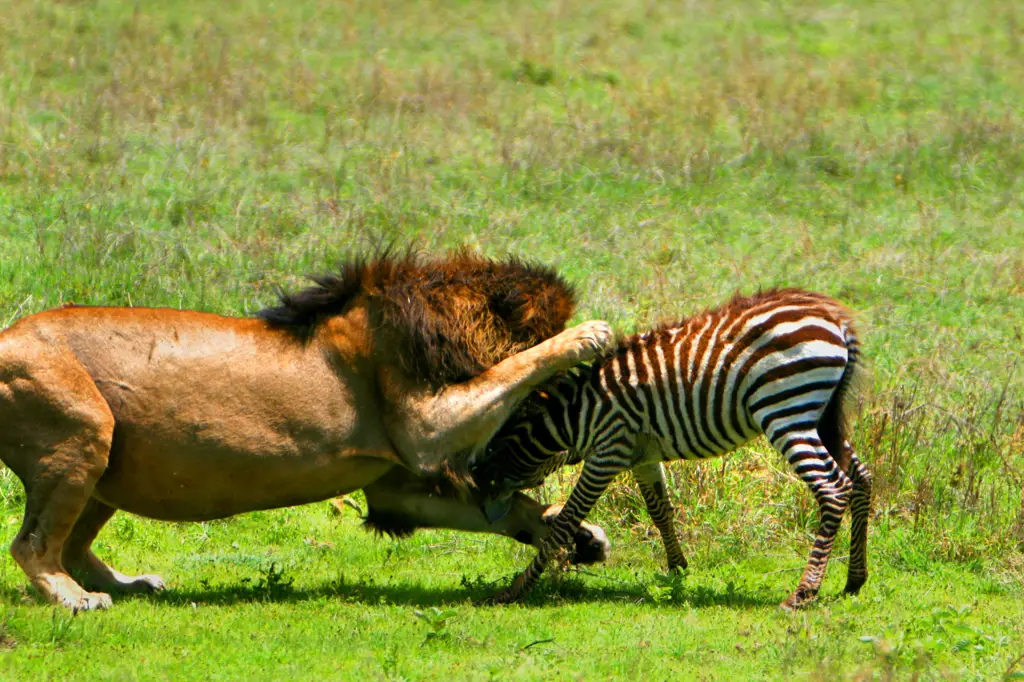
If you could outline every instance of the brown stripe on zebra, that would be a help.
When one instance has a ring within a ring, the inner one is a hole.
[[[676,325],[662,327],[627,339],[616,352],[593,368],[568,378],[578,389],[552,394],[557,398],[544,404],[551,417],[531,422],[541,430],[560,423],[577,432],[564,434],[568,441],[586,449],[562,456],[536,452],[544,434],[534,433],[535,443],[505,435],[510,427],[503,428],[493,443],[510,442],[503,452],[511,459],[499,464],[515,469],[516,461],[543,471],[544,457],[559,457],[548,464],[584,460],[583,472],[537,557],[500,599],[515,599],[540,576],[560,539],[568,539],[613,478],[628,467],[634,470],[649,511],[662,535],[671,568],[687,565],[671,527],[672,508],[663,485],[662,460],[723,455],[757,434],[769,431],[773,443],[813,492],[819,507],[820,525],[803,577],[784,605],[795,608],[816,596],[839,522],[849,505],[855,519],[847,591],[854,592],[866,581],[866,531],[870,505],[870,475],[849,445],[842,416],[859,351],[850,316],[838,302],[811,292],[786,290],[735,299],[721,309],[705,312]]]
[[[755,392],[765,385],[819,368],[826,367],[840,368],[846,366],[847,361],[839,357],[827,357],[825,358],[802,358],[767,371],[750,384],[743,395],[742,402],[747,403]]]
[[[796,322],[815,316],[807,311],[798,309],[781,311],[752,328],[733,344],[722,363],[722,371],[727,377],[741,354],[750,348],[752,344],[763,337],[772,329],[781,324]],[[844,340],[818,325],[800,329],[784,337],[776,337],[749,355],[740,367],[739,372],[748,367],[754,367],[763,359],[785,347],[816,340],[833,342],[838,346],[844,346]],[[712,412],[719,415],[724,411],[725,397],[728,381],[718,381]],[[735,424],[735,433],[741,433],[739,425]],[[739,381],[731,387],[733,391],[738,389]]]

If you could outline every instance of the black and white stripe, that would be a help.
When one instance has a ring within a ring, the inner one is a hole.
[[[534,583],[556,551],[566,546],[595,502],[619,473],[631,469],[664,543],[670,570],[687,566],[673,527],[674,514],[665,489],[662,462],[722,456],[763,433],[813,492],[820,509],[820,525],[803,578],[783,606],[794,607],[816,597],[841,518],[848,506],[852,506],[853,534],[847,592],[856,592],[866,579],[866,538],[870,501],[870,475],[844,436],[844,401],[857,366],[858,344],[851,318],[839,303],[823,295],[799,290],[781,290],[740,299],[682,322],[632,337],[603,362],[562,375],[534,394],[492,441],[486,453],[472,466],[476,484],[493,495],[537,485],[559,466],[585,461],[581,475],[536,560],[497,601],[515,599]]]

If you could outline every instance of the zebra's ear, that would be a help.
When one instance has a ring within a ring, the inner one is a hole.
[[[511,501],[513,496],[509,495],[505,495],[497,498],[491,498],[482,503],[481,508],[488,522],[492,524],[501,520],[509,514],[512,506]]]

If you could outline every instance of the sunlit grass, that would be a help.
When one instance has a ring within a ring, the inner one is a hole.
[[[1022,651],[1024,489],[1024,165],[1022,11],[1016,2],[809,3],[738,0],[676,3],[294,2],[173,2],[156,5],[100,0],[0,4],[0,324],[64,302],[163,305],[248,315],[274,300],[275,290],[384,240],[411,241],[430,251],[465,243],[493,256],[511,252],[554,265],[580,289],[579,319],[605,317],[625,332],[717,304],[735,292],[777,285],[810,287],[834,295],[855,309],[872,375],[860,406],[854,442],[877,478],[871,580],[859,600],[834,599],[845,565],[833,564],[822,604],[795,618],[775,612],[805,560],[815,511],[811,498],[764,442],[726,460],[670,468],[683,539],[695,566],[682,586],[659,580],[660,550],[636,494],[625,483],[612,490],[594,516],[613,531],[615,562],[539,591],[524,609],[476,609],[463,602],[526,564],[530,554],[495,541],[430,532],[405,543],[372,542],[350,525],[334,526],[322,504],[202,526],[157,524],[119,514],[101,536],[101,553],[121,569],[164,572],[175,588],[161,599],[117,602],[112,613],[66,620],[24,594],[25,579],[7,555],[0,563],[0,677],[338,677],[599,678],[611,676],[828,677],[927,671],[932,677],[998,678]],[[0,469],[0,537],[13,538],[21,514],[22,488]],[[412,612],[457,603],[444,635],[424,640],[432,625]],[[572,474],[562,471],[542,494],[559,499]]]

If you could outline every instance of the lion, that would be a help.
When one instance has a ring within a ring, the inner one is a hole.
[[[76,611],[109,607],[112,593],[163,590],[164,581],[155,575],[127,576],[108,566],[90,550],[94,538],[117,510],[165,521],[203,521],[256,510],[311,503],[363,489],[367,503],[367,526],[399,537],[423,526],[502,534],[538,547],[557,511],[520,494],[504,518],[489,521],[479,500],[456,494],[447,462],[484,446],[522,400],[547,378],[604,352],[613,336],[606,322],[590,321],[562,331],[574,308],[573,291],[553,270],[515,260],[494,261],[460,251],[435,260],[387,253],[344,263],[338,274],[314,278],[314,285],[249,318],[162,308],[67,306],[27,316],[0,333],[0,460],[20,478],[26,493],[24,520],[9,551],[43,597]],[[579,562],[602,561],[609,544],[601,529],[591,526],[578,534]]]

